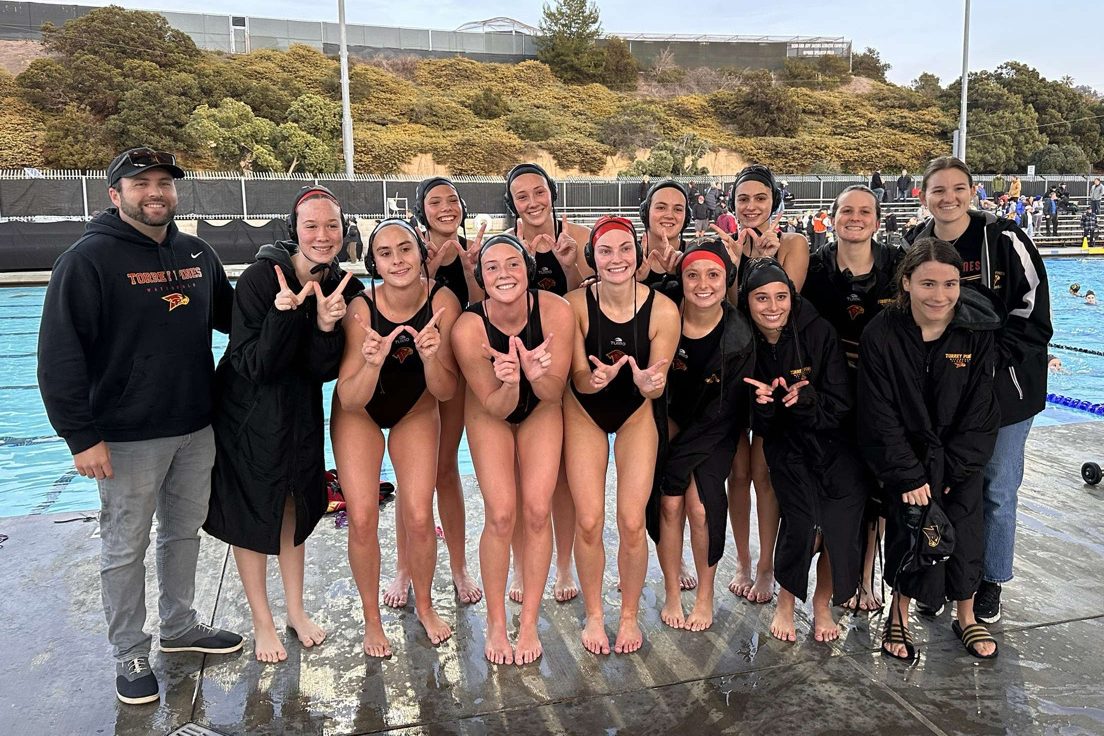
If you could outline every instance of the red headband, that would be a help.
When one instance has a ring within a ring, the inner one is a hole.
[[[694,250],[683,258],[680,265],[680,270],[684,270],[698,260],[708,260],[719,266],[723,271],[727,268],[719,255],[703,248],[703,249]]]
[[[597,221],[592,230],[591,239],[591,243],[596,243],[602,235],[611,230],[621,230],[632,236],[635,242],[635,229],[631,222],[626,218],[611,216],[604,216]]]
[[[296,201],[292,209],[297,210],[298,206],[309,197],[317,197],[324,198],[332,202],[340,208],[340,204],[334,195],[326,189],[320,188],[311,188],[301,194]]]

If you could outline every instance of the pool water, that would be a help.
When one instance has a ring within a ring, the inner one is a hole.
[[[0,448],[0,517],[95,509],[100,505],[95,481],[76,475],[66,444],[56,436],[47,419],[36,382],[37,331],[46,287],[0,287]],[[1080,299],[1068,296],[1068,285],[1073,282],[1080,282],[1082,294],[1090,288],[1104,296],[1104,259],[1052,259],[1047,261],[1055,332],[1054,343],[1104,351],[1104,306],[1090,308]],[[1104,357],[1054,349],[1064,363],[1064,372],[1050,375],[1048,391],[1095,403],[1104,402]],[[1035,426],[1101,420],[1092,414],[1049,404],[1046,411],[1036,419]],[[461,475],[474,474],[466,442],[461,443],[458,461]],[[227,336],[215,333],[213,350],[217,360],[225,351]],[[335,467],[326,427],[326,467]],[[334,383],[325,385],[325,406],[329,406]],[[385,459],[383,478],[393,480],[393,470]]]

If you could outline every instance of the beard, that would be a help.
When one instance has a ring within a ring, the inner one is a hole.
[[[155,227],[162,227],[166,225],[174,219],[177,209],[166,201],[162,200],[166,207],[163,214],[159,216],[154,216],[147,214],[140,203],[135,203],[128,200],[120,196],[119,210],[129,218],[148,226]]]

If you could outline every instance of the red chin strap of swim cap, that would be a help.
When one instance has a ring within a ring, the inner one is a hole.
[[[635,242],[636,238],[635,228],[631,221],[626,218],[606,215],[600,218],[595,224],[592,229],[591,236],[591,243],[596,243],[603,234],[612,230],[621,230],[626,232],[632,236]]]

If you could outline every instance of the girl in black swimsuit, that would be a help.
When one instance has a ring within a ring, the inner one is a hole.
[[[555,205],[558,195],[556,184],[541,166],[531,163],[522,163],[511,169],[506,176],[504,199],[507,210],[517,218],[514,233],[533,256],[536,265],[528,287],[562,295],[578,287],[584,278],[592,273],[581,254],[579,243],[585,243],[590,232],[584,227],[567,221],[566,213],[557,219]],[[565,469],[561,466],[553,501],[553,521],[556,556],[555,600],[562,602],[575,598],[579,592],[572,573],[572,553],[576,518]],[[515,557],[513,582],[509,591],[510,599],[522,603],[524,585],[517,573],[524,558],[522,532],[520,527],[512,545]]]
[[[483,295],[475,281],[468,248],[478,249],[483,230],[472,244],[459,234],[467,214],[465,205],[453,183],[442,176],[423,180],[418,186],[413,205],[414,214],[424,231],[424,237],[429,253],[428,274],[438,287],[445,286],[456,295],[463,309],[470,299],[480,300]],[[482,591],[468,571],[466,556],[465,506],[458,468],[458,449],[463,430],[465,388],[460,376],[453,398],[439,403],[441,425],[436,482],[438,511],[448,554],[454,588],[463,603],[475,603],[482,599]],[[401,513],[396,513],[397,556],[395,577],[383,594],[383,603],[396,608],[406,607],[411,579]],[[400,509],[404,499],[402,494],[397,501]]]
[[[361,598],[366,624],[364,651],[372,656],[387,656],[391,650],[380,624],[379,595],[378,486],[385,442],[404,498],[399,505],[414,588],[416,614],[435,645],[451,637],[451,630],[432,607],[431,586],[436,560],[436,540],[432,505],[436,466],[426,458],[435,458],[440,428],[438,401],[450,399],[457,386],[457,372],[448,337],[461,308],[450,290],[436,287],[423,276],[427,252],[421,238],[407,222],[393,219],[381,221],[368,240],[365,260],[370,274],[383,280],[349,306],[350,319],[345,321],[346,346],[335,394],[331,431],[334,449],[348,510],[350,563]]]
[[[470,449],[485,507],[485,522],[480,541],[480,563],[488,611],[485,657],[494,664],[529,664],[542,655],[537,628],[541,595],[550,566],[552,537],[550,521],[552,498],[558,472],[563,428],[560,406],[570,362],[570,346],[574,339],[574,323],[568,303],[552,293],[527,289],[534,266],[528,251],[515,237],[504,235],[491,238],[481,248],[476,272],[488,298],[472,306],[457,320],[452,343],[467,386],[465,417]],[[516,649],[507,637],[505,605],[507,577],[515,519],[525,527],[523,562],[525,587]]]
[[[668,364],[678,343],[679,319],[674,302],[637,282],[634,275],[640,263],[640,248],[633,225],[625,218],[603,217],[596,223],[587,246],[587,259],[601,279],[598,284],[568,294],[580,331],[576,338],[572,362],[572,391],[564,406],[566,466],[576,510],[576,556],[587,614],[582,640],[585,648],[595,654],[609,654],[610,648],[603,622],[602,581],[605,565],[603,541],[605,482],[609,451],[609,433],[616,433],[617,516],[620,542],[618,557],[622,597],[621,621],[613,652],[626,653],[637,651],[644,640],[636,617],[647,565],[648,550],[645,529],[645,511],[651,491],[660,436],[652,402],[664,394]]]

